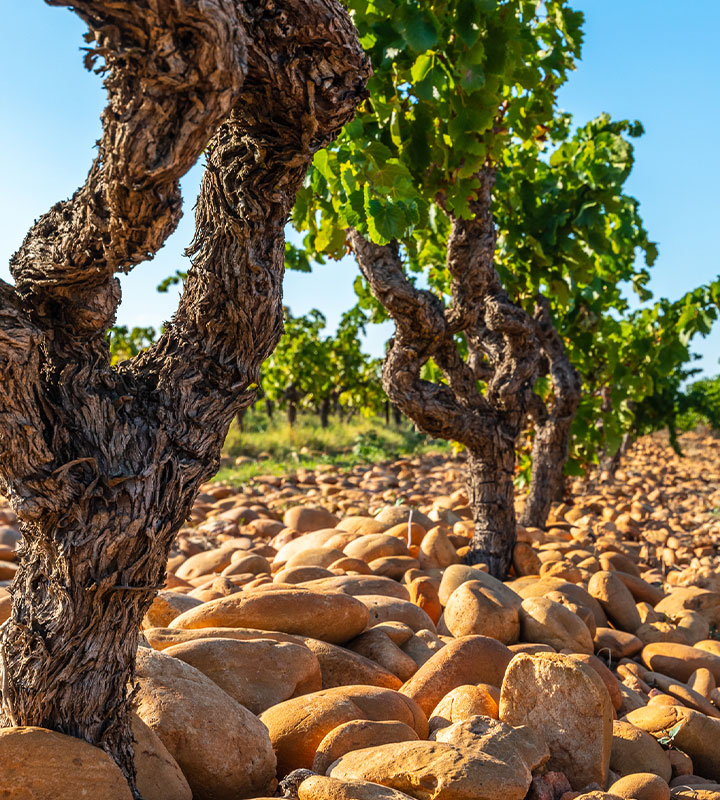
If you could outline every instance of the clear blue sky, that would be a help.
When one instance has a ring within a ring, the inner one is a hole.
[[[579,124],[605,110],[617,118],[641,119],[647,133],[636,145],[636,163],[628,188],[641,202],[644,219],[652,237],[659,243],[660,257],[654,269],[651,288],[657,296],[675,297],[720,273],[718,250],[720,163],[718,132],[720,128],[720,49],[716,41],[720,24],[719,0],[689,0],[681,4],[667,0],[577,0],[573,5],[586,13],[584,58],[560,96],[560,107],[573,113]],[[0,277],[8,279],[7,262],[32,222],[58,200],[66,198],[84,181],[100,131],[99,115],[105,101],[99,77],[84,71],[81,54],[83,25],[69,10],[47,7],[41,0],[5,3],[0,58],[0,95],[3,105],[0,126],[0,174],[3,178],[0,218]],[[185,265],[181,254],[192,233],[192,209],[201,171],[197,166],[183,181],[186,214],[177,232],[153,261],[140,266],[123,281],[124,299],[118,322],[129,325],[158,325],[172,314],[178,295],[159,295],[154,288],[162,278]],[[319,306],[333,328],[342,312],[353,304],[354,264],[347,261],[319,267],[313,275],[289,274],[284,285],[286,302],[296,314]],[[720,325],[707,340],[696,340],[694,348],[704,356],[700,364],[710,375],[720,371]],[[374,331],[367,344],[378,355],[388,331]]]

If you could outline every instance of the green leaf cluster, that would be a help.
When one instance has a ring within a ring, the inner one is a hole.
[[[607,314],[597,342],[589,352],[596,357],[593,370],[584,375],[585,392],[573,428],[575,457],[583,464],[597,463],[599,453],[613,454],[625,433],[638,436],[665,428],[669,430],[672,443],[677,447],[676,435],[679,416],[689,407],[682,387],[687,379],[698,372],[691,367],[697,356],[692,352],[691,343],[694,337],[707,335],[720,314],[720,277],[713,282],[693,289],[675,301],[662,298],[651,305],[628,312],[619,318]]]
[[[552,119],[556,93],[580,54],[582,13],[572,10],[566,0],[451,0],[373,0],[369,2],[350,0],[349,8],[375,72],[368,85],[370,96],[333,145],[317,153],[291,218],[297,230],[306,231],[305,246],[310,252],[338,258],[345,252],[345,229],[354,227],[378,244],[401,239],[412,257],[418,256],[437,233],[438,203],[460,217],[470,215],[469,202],[478,186],[477,171],[489,160],[498,161],[509,141],[533,142],[544,134],[544,126]]]
[[[130,359],[149,347],[156,341],[158,335],[154,327],[134,327],[130,329],[126,326],[115,326],[107,332],[107,340],[111,355],[111,362],[114,366],[125,360]]]
[[[714,432],[720,432],[720,375],[696,381],[690,384],[681,394],[679,406],[678,429],[683,430],[693,429],[699,424],[707,424]]]
[[[343,314],[335,335],[325,335],[326,317],[315,308],[307,314],[295,317],[286,307],[284,317],[285,331],[276,349],[262,366],[262,388],[267,398],[281,407],[285,406],[289,397],[297,397],[300,407],[317,410],[324,400],[331,400],[340,407],[370,415],[378,413],[385,399],[380,380],[380,360],[372,358],[363,352],[360,340],[368,320],[366,315],[358,305]]]
[[[643,302],[652,297],[645,287],[658,252],[644,227],[637,200],[625,192],[624,186],[635,160],[631,139],[642,134],[640,123],[614,121],[605,113],[572,132],[569,115],[557,115],[547,132],[547,143],[540,147],[529,148],[517,143],[505,149],[495,191],[493,211],[498,229],[497,268],[511,297],[532,302],[538,291],[551,299],[555,316],[562,319],[563,332],[568,339],[591,332],[610,308],[622,313],[629,307],[622,291],[623,284],[630,284]]]

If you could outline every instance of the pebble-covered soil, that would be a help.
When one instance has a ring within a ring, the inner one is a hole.
[[[658,436],[641,440],[623,462],[612,483],[575,486],[572,500],[554,507],[547,530],[520,528],[510,577],[503,583],[462,562],[473,527],[460,462],[442,456],[403,460],[343,473],[331,467],[260,478],[240,489],[216,483],[205,486],[169,560],[167,582],[147,613],[138,658],[134,725],[139,786],[145,800],[234,800],[251,797],[289,797],[301,800],[614,800],[720,800],[720,591],[720,439],[691,432],[682,437],[683,459]],[[1,797],[39,799],[89,797],[131,800],[123,776],[102,750],[43,728],[0,730]],[[0,506],[0,581],[6,586],[17,567],[15,549],[19,534],[13,512]],[[8,589],[0,589],[0,621],[10,614]]]

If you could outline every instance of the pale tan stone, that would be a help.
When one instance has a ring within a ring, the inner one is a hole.
[[[134,713],[130,716],[134,743],[134,761],[137,777],[137,785],[144,800],[166,800],[171,797],[175,800],[192,800],[192,792],[186,779],[177,763],[154,731]]]
[[[320,774],[325,774],[332,763],[347,753],[356,750],[391,743],[405,741],[415,741],[419,738],[415,730],[405,723],[396,721],[353,720],[334,727],[322,740],[318,746],[312,765],[312,770]]]
[[[592,668],[566,655],[541,653],[536,655],[519,654],[510,662],[502,685],[499,715],[501,720],[514,726],[527,725],[544,738],[550,750],[549,770],[564,772],[574,789],[579,790],[593,782],[604,786],[607,779],[611,751],[613,710],[609,695],[602,680]]]
[[[532,769],[542,764],[548,753],[541,740],[530,741],[531,733],[526,730],[516,730],[479,716],[439,731],[445,737],[445,741],[402,742],[350,752],[331,765],[329,775],[343,780],[358,779],[379,783],[424,800],[523,800],[530,784]],[[486,721],[502,727],[498,730],[487,729]]]
[[[276,761],[267,730],[256,717],[197,669],[179,660],[147,648],[139,648],[137,656],[137,675],[138,689],[135,699],[135,709],[138,715],[158,736],[180,767],[192,790],[194,800],[235,800],[239,797],[269,792],[274,778]]]
[[[2,765],[2,774],[0,778],[0,795],[12,800],[74,800],[84,797],[111,800],[133,800],[127,781],[118,766],[104,751],[76,738],[38,727],[15,727],[0,729],[0,758]]]
[[[300,784],[298,791],[298,800],[414,800],[410,796],[387,787],[365,781],[343,781],[322,775],[316,775],[308,778]]]
[[[521,636],[524,641],[549,645],[557,650],[569,649],[578,653],[592,654],[594,650],[592,637],[585,623],[573,612],[561,605],[545,597],[535,597],[523,600],[519,611]]]
[[[273,705],[296,696],[320,690],[323,686],[318,658],[303,644],[259,639],[239,640],[224,638],[208,638],[188,642],[167,648],[165,653],[194,667],[212,680],[239,703],[257,715]]]
[[[520,633],[520,623],[519,612],[522,599],[508,588],[501,585],[503,590],[488,586],[478,580],[471,580],[463,583],[454,591],[448,600],[443,616],[444,624],[454,637],[458,637],[475,634],[491,637],[507,645],[517,641]]]

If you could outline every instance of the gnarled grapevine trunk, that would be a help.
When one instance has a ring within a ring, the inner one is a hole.
[[[166,559],[176,532],[187,517],[200,484],[216,471],[223,440],[233,417],[254,399],[261,365],[281,336],[285,222],[314,153],[338,133],[363,95],[369,68],[347,14],[335,0],[287,0],[280,6],[270,0],[216,0],[133,2],[126,0],[53,0],[52,5],[70,5],[88,24],[107,67],[108,104],[98,156],[83,187],[70,200],[56,205],[34,225],[11,264],[15,288],[0,282],[0,369],[4,378],[0,409],[0,489],[10,498],[23,527],[20,567],[12,587],[13,607],[0,642],[2,677],[2,724],[50,727],[103,747],[121,767],[137,797],[128,714],[138,632],[144,614],[164,579]],[[195,237],[190,250],[193,261],[177,313],[158,343],[136,358],[112,369],[105,336],[121,297],[115,275],[151,256],[175,227],[181,213],[178,181],[206,147],[208,164],[197,205]]]
[[[552,380],[553,396],[549,407],[537,396],[532,397],[529,409],[535,428],[535,438],[533,444],[531,482],[520,522],[526,526],[544,528],[553,502],[558,501],[562,497],[564,483],[563,470],[568,458],[571,428],[581,399],[581,378],[567,356],[563,343],[552,323],[548,299],[538,296],[534,316],[542,354]]]
[[[531,480],[528,493],[520,519],[521,524],[528,527],[544,528],[553,503],[560,501],[563,494],[564,480],[563,469],[568,456],[572,417],[559,420],[550,420],[536,426],[532,452],[532,461]]]
[[[480,186],[471,207],[474,215],[470,220],[451,217],[451,231],[447,248],[447,269],[450,274],[452,302],[448,308],[430,291],[417,289],[406,277],[397,244],[375,245],[353,230],[348,236],[362,272],[373,293],[395,321],[396,329],[383,366],[383,386],[392,403],[429,435],[462,443],[468,450],[468,491],[474,514],[475,529],[468,556],[469,563],[486,563],[492,575],[503,578],[508,569],[516,536],[513,488],[515,443],[525,418],[537,371],[539,347],[533,320],[519,307],[510,302],[494,266],[496,237],[491,208],[494,170],[487,166],[480,174]],[[420,379],[421,370],[431,357],[442,371],[447,383],[436,383]],[[462,358],[455,337],[464,332],[469,358]]]
[[[514,503],[514,482],[515,442],[504,440],[500,434],[489,438],[482,452],[469,451],[466,465],[468,494],[473,513],[474,533],[467,559],[468,564],[486,563],[491,574],[504,576],[511,561],[513,549],[516,539],[516,527]]]

